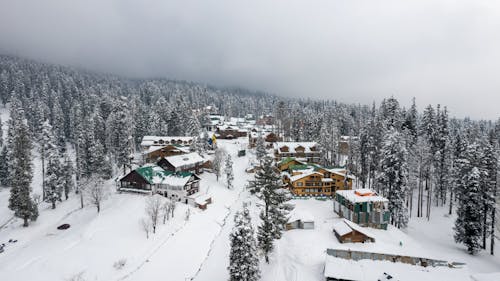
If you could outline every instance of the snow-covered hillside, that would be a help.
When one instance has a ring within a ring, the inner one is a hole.
[[[245,145],[246,139],[230,140],[219,140],[219,144],[233,156],[235,180],[233,189],[226,189],[223,179],[217,182],[214,174],[202,173],[201,191],[211,194],[213,201],[204,212],[178,203],[174,219],[160,225],[159,230],[148,239],[138,223],[145,215],[145,195],[116,193],[114,181],[106,182],[109,195],[99,215],[91,205],[80,210],[78,197],[74,195],[52,210],[48,204],[42,203],[40,209],[40,217],[27,228],[22,228],[19,220],[13,219],[0,230],[0,243],[6,243],[5,252],[0,254],[0,280],[67,280],[79,276],[86,280],[190,280],[207,281],[228,279],[229,234],[233,225],[233,216],[245,201],[249,203],[254,225],[257,226],[259,209],[255,198],[245,190],[246,182],[254,175],[245,173],[254,154],[248,152],[246,157],[236,157],[237,150]],[[326,248],[349,247],[353,249],[375,250],[422,255],[453,261],[466,262],[467,266],[462,269],[451,269],[437,274],[433,269],[426,271],[419,267],[414,267],[431,280],[446,280],[468,280],[471,273],[489,273],[499,270],[500,259],[484,253],[474,256],[468,255],[460,245],[454,244],[452,234],[453,217],[444,216],[445,210],[435,209],[431,222],[412,218],[409,229],[402,231],[392,227],[387,230],[372,230],[377,239],[375,244],[340,245],[332,232],[332,225],[341,219],[333,213],[331,201],[309,200],[293,200],[296,208],[308,210],[315,218],[316,227],[312,230],[293,230],[286,232],[276,245],[270,264],[261,263],[262,280],[272,281],[307,280],[323,280],[323,273]],[[0,224],[8,221],[12,214],[7,208],[9,190],[1,190],[0,195]],[[40,174],[35,172],[34,191],[39,190]],[[57,226],[67,222],[72,226],[66,230],[57,230]],[[191,208],[190,220],[185,219],[186,209]],[[121,261],[126,264],[119,269],[113,265]],[[8,239],[16,239],[17,243],[9,243]]]

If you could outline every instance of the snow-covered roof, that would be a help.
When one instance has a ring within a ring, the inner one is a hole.
[[[353,231],[352,230],[343,220],[341,220],[333,225],[333,229],[338,235],[343,236]]]
[[[336,233],[341,236],[342,236],[351,232],[354,230],[365,235],[366,236],[370,238],[375,239],[374,236],[369,231],[353,222],[350,221],[346,219],[342,219],[342,220],[335,224],[334,224],[333,228]]]
[[[208,194],[200,194],[196,193],[188,197],[192,199],[193,199],[196,204],[202,205],[207,203],[207,201],[211,199],[211,196]]]
[[[293,222],[299,220],[303,222],[314,222],[314,217],[312,214],[305,210],[301,210],[295,209],[291,211],[290,216],[288,220],[289,222]]]
[[[318,150],[314,151],[310,149],[317,146],[317,142],[277,142],[274,144],[274,148],[279,152],[277,153],[295,153],[295,149],[299,147],[304,147],[304,152],[307,153],[314,152],[318,152],[316,151]],[[288,152],[282,152],[280,148],[287,147],[288,147]]]
[[[494,272],[492,273],[484,273],[474,274],[471,276],[472,280],[477,281],[496,281],[500,280],[500,272]]]
[[[420,266],[401,263],[394,263],[389,261],[361,260],[357,261],[334,257],[326,254],[324,273],[324,278],[333,278],[341,280],[389,280],[384,278],[384,273],[391,275],[393,280],[417,281],[424,280],[448,280],[461,281],[470,280],[467,269],[450,268],[443,266],[424,268]]]
[[[150,146],[141,153],[145,154],[148,154],[162,149],[172,144],[166,144],[168,145],[163,145],[159,146],[155,145]],[[174,151],[176,150],[180,152],[189,153],[190,149],[188,146],[176,145],[178,144],[174,145],[176,147]]]
[[[347,175],[347,171],[345,169],[341,168],[322,168],[325,170],[331,173],[339,175],[343,177],[346,177],[351,179],[355,179],[356,177],[351,175]]]
[[[305,173],[304,173],[296,175],[290,177],[290,181],[294,182],[295,181],[311,175],[316,174],[320,176],[322,176],[322,174],[318,172],[307,172]]]
[[[163,145],[172,144],[173,142],[178,143],[182,142],[183,143],[189,143],[193,141],[193,137],[185,136],[144,136],[141,142],[141,146],[145,147],[155,145]]]
[[[193,153],[184,154],[182,155],[178,155],[166,157],[165,158],[170,164],[176,168],[177,168],[188,165],[194,165],[199,164],[205,162],[205,159],[197,153],[193,151]]]
[[[335,193],[345,198],[349,201],[354,203],[369,202],[388,202],[388,199],[384,197],[377,195],[375,191],[368,189],[360,189],[356,190],[339,190]]]

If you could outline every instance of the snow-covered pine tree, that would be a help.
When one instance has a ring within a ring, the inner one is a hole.
[[[481,209],[477,207],[480,206],[482,201],[480,189],[481,173],[478,168],[474,166],[471,170],[467,169],[467,174],[464,175],[464,184],[462,192],[458,198],[457,215],[454,228],[455,232],[454,238],[457,243],[462,243],[467,247],[467,251],[471,254],[476,254],[481,247],[482,224],[481,217]]]
[[[225,166],[224,171],[226,178],[227,187],[232,190],[234,177],[233,170],[233,162],[231,157],[228,153],[225,163]]]
[[[261,133],[259,133],[257,138],[255,151],[257,159],[260,161],[267,153],[265,146],[264,138],[263,137]]]
[[[272,224],[272,228],[271,232],[273,239],[280,239],[283,227],[287,220],[287,216],[289,212],[293,207],[286,202],[291,199],[289,191],[283,188],[283,182],[273,163],[272,157],[264,157],[261,162],[260,166],[255,175],[255,179],[249,183],[250,192],[257,195],[257,197],[263,201],[264,207],[261,217],[264,216],[265,218],[263,222],[268,221]],[[265,226],[266,230],[269,226]]]
[[[69,196],[69,192],[74,188],[74,179],[73,177],[75,172],[72,161],[68,155],[65,155],[64,159],[64,163],[62,167],[62,173],[61,177],[63,182],[63,188],[65,199],[67,200]]]
[[[236,213],[234,219],[235,225],[230,235],[230,242],[231,248],[229,256],[229,264],[228,268],[230,277],[229,281],[256,281],[260,279],[259,260],[257,254],[257,246],[250,215],[248,208],[244,207],[242,211]]]
[[[383,147],[381,153],[382,157],[381,162],[381,171],[378,177],[378,181],[382,189],[383,194],[388,197],[389,203],[389,210],[391,213],[391,223],[399,228],[405,228],[408,222],[408,211],[405,205],[405,201],[407,192],[408,175],[407,158],[407,152],[402,134],[393,128],[390,128],[386,135]]]
[[[51,203],[52,209],[56,209],[56,202],[61,200],[64,184],[62,176],[62,171],[60,161],[57,153],[52,153],[47,160],[47,167],[45,181],[45,194],[46,192],[45,200]]]
[[[9,205],[9,209],[13,210],[15,216],[23,219],[23,226],[26,227],[29,225],[29,221],[35,221],[38,217],[38,210],[37,206],[32,199],[30,195],[31,191],[30,185],[33,176],[31,158],[31,150],[32,146],[27,122],[24,116],[24,112],[18,99],[14,95],[11,99],[11,110],[7,143],[8,147],[9,171],[9,183],[11,187],[10,192]]]
[[[490,227],[493,222],[494,218],[492,215],[492,210],[494,210],[496,205],[496,194],[497,184],[498,162],[497,151],[495,147],[496,145],[496,141],[492,132],[490,132],[488,136],[480,142],[484,153],[482,170],[484,171],[484,176],[481,185],[481,190],[483,202],[482,204],[483,238],[482,248],[486,250],[486,245],[487,237],[491,234]]]
[[[46,174],[46,165],[52,155],[56,153],[55,138],[53,133],[53,129],[48,120],[43,122],[40,135],[40,144],[38,148],[40,155],[42,167],[42,200],[46,200],[47,191],[45,186],[47,181],[45,180]]]
[[[258,245],[259,249],[263,252],[266,262],[269,263],[269,255],[274,248],[274,237],[273,233],[275,228],[271,217],[265,215],[264,209],[260,214],[260,218],[262,222],[258,227],[257,237]]]
[[[4,145],[0,153],[0,185],[3,186],[7,186],[9,182],[8,179],[9,179],[8,162],[8,156],[7,145]]]

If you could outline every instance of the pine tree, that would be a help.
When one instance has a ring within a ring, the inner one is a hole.
[[[0,153],[0,185],[5,186],[7,186],[9,183],[8,178],[9,180],[8,161],[8,156],[7,145],[4,145],[1,152]]]
[[[260,133],[259,134],[257,138],[255,151],[257,159],[260,161],[263,157],[267,155],[267,151],[266,151],[264,139]]]
[[[233,172],[233,162],[230,155],[228,154],[226,159],[224,173],[225,171],[227,186],[230,190],[231,188],[232,190],[234,177]]]
[[[273,239],[279,239],[283,230],[283,227],[287,220],[287,216],[289,212],[293,207],[285,202],[291,199],[288,191],[283,188],[283,183],[279,174],[275,169],[272,158],[266,157],[262,159],[260,166],[255,175],[255,179],[249,183],[250,192],[257,195],[257,197],[263,201],[263,209],[260,216],[261,216],[262,224],[259,228],[259,246],[264,252],[266,257],[266,261],[268,261],[268,254],[272,249],[272,242],[268,242],[269,236]]]
[[[386,135],[384,145],[382,149],[381,172],[379,175],[378,180],[379,184],[383,187],[383,194],[387,196],[389,201],[389,210],[391,213],[391,223],[399,228],[405,228],[408,222],[408,211],[404,203],[406,198],[408,178],[407,157],[407,153],[401,133],[391,128]]]
[[[481,236],[482,232],[481,217],[481,209],[476,207],[482,203],[480,189],[481,173],[477,167],[474,167],[466,172],[468,172],[465,176],[465,190],[460,195],[458,199],[457,216],[454,229],[455,233],[454,238],[457,243],[463,243],[467,248],[468,254],[476,254],[481,247]]]
[[[256,281],[260,279],[259,260],[257,254],[257,247],[253,227],[251,223],[250,212],[245,206],[242,211],[236,213],[234,219],[235,225],[231,234],[230,235],[230,240],[231,248],[229,256],[229,264],[228,268],[230,276],[229,281]]]
[[[8,144],[9,174],[9,183],[11,187],[10,192],[9,205],[9,209],[13,210],[15,216],[23,219],[23,226],[26,227],[29,225],[29,221],[35,221],[38,217],[38,210],[37,206],[33,201],[30,195],[31,190],[30,185],[33,176],[31,158],[31,150],[32,146],[29,134],[29,130],[26,119],[24,117],[24,112],[17,99],[14,96],[11,101],[11,119],[9,123]]]
[[[56,202],[61,200],[64,185],[62,177],[62,172],[61,165],[58,158],[56,154],[52,154],[48,159],[47,169],[46,173],[45,182],[46,201],[51,203],[52,209],[56,209]]]
[[[48,120],[43,122],[41,129],[39,151],[41,160],[42,168],[42,200],[46,200],[47,193],[46,186],[46,182],[47,182],[45,178],[47,173],[46,170],[46,164],[51,156],[56,153],[55,138],[53,134],[53,129]]]
[[[265,215],[265,212],[262,210],[260,214],[260,218],[262,222],[260,226],[258,226],[258,232],[257,236],[258,246],[264,254],[265,260],[269,264],[269,253],[271,253],[274,248],[274,237],[273,232],[275,228],[271,217]]]
[[[67,154],[65,157],[64,164],[62,170],[62,174],[63,188],[66,201],[67,200],[69,196],[69,192],[74,188],[74,181],[73,176],[75,172],[74,169],[73,164],[71,160]]]

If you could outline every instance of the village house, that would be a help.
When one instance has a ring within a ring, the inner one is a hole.
[[[315,164],[305,164],[293,158],[287,158],[278,163],[277,165],[282,174],[284,183],[287,184],[292,193],[297,196],[332,196],[339,190],[351,190],[354,178],[353,176],[347,175],[347,171],[344,169],[326,168]]]
[[[202,123],[203,128],[210,132],[215,132],[218,126],[222,125],[224,122],[224,116],[218,115],[209,115],[209,117],[207,121],[203,124]]]
[[[233,139],[241,137],[246,137],[247,135],[247,131],[246,129],[242,129],[236,126],[228,125],[221,125],[223,126],[218,126],[215,133],[217,138],[222,139]]]
[[[252,148],[256,147],[257,141],[259,137],[263,137],[264,139],[265,147],[268,148],[272,148],[274,144],[275,143],[281,139],[275,133],[271,132],[266,132],[260,133],[255,131],[251,131],[248,135],[249,139],[249,147]]]
[[[188,203],[188,197],[198,192],[200,179],[199,177],[192,173],[186,172],[177,172],[167,171],[157,165],[151,164],[147,164],[130,172],[119,180],[119,191],[124,191],[144,193],[155,194],[157,193],[177,201]]]
[[[161,158],[157,163],[157,165],[168,171],[177,172],[191,172],[197,174],[201,174],[204,168],[208,168],[208,161],[201,156],[195,152],[185,154],[166,157]]]
[[[333,225],[333,231],[340,243],[356,243],[375,242],[374,236],[365,229],[358,225],[346,219],[342,219],[341,221]]]
[[[362,226],[367,226],[386,230],[390,217],[390,213],[388,210],[388,199],[378,195],[373,190],[367,189],[358,189],[356,190],[340,190],[336,192],[334,200],[334,210],[339,216],[347,219]]]
[[[144,163],[153,163],[157,162],[161,158],[170,156],[177,155],[185,154],[190,152],[190,146],[193,141],[193,137],[183,137],[175,136],[177,137],[163,136],[144,136],[142,140],[140,145],[142,149],[142,159]]]
[[[294,209],[291,213],[287,223],[285,225],[285,230],[300,229],[314,229],[314,218],[309,212],[302,210],[298,210]]]
[[[319,163],[321,158],[321,152],[316,142],[275,142],[274,145],[274,153],[275,161],[278,162],[285,158],[291,157],[296,158],[300,161],[311,163]]]

